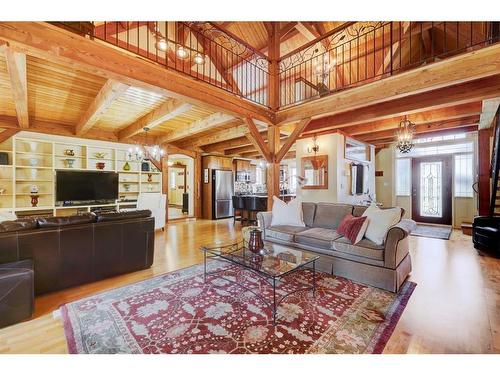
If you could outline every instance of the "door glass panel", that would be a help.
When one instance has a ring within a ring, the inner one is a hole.
[[[420,215],[430,217],[442,217],[442,161],[436,162],[424,162],[420,163]]]

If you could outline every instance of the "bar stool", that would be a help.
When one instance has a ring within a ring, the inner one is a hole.
[[[245,205],[243,197],[239,196],[232,196],[232,202],[234,211],[233,218],[233,225],[235,225],[236,221],[239,221],[243,224],[247,220],[244,216]]]
[[[258,212],[266,211],[267,209],[267,197],[245,197],[245,208],[248,212],[248,220],[250,224],[257,224],[257,221],[256,216]]]

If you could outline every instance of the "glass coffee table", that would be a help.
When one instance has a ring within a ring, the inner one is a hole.
[[[252,293],[260,299],[272,309],[273,326],[276,324],[276,319],[277,309],[280,303],[291,294],[306,290],[312,290],[313,297],[315,297],[316,285],[316,270],[315,263],[319,256],[309,252],[272,243],[266,242],[264,248],[258,254],[254,253],[247,249],[242,241],[226,245],[203,246],[201,249],[204,254],[204,281],[207,282],[207,276],[213,275],[235,284]],[[214,271],[207,271],[207,259],[215,259],[224,261],[230,264],[239,266],[250,271],[258,277],[265,280],[272,288],[273,297],[271,301],[248,287],[234,280],[226,278],[220,274],[226,269],[222,268]],[[312,268],[313,274],[311,285],[295,281],[298,287],[288,292],[277,300],[276,291],[277,285],[286,281],[285,276],[291,276],[306,266]]]

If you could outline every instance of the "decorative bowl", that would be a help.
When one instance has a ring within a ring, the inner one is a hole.
[[[97,162],[96,164],[96,168],[102,170],[105,168],[105,162]]]
[[[98,159],[102,159],[106,157],[106,153],[102,152],[95,152],[94,155],[94,157]]]

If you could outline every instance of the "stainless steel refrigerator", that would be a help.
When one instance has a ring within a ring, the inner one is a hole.
[[[215,170],[214,169],[212,178],[213,186],[213,217],[216,219],[231,217],[233,216],[233,208],[232,204],[233,188],[233,171]]]

